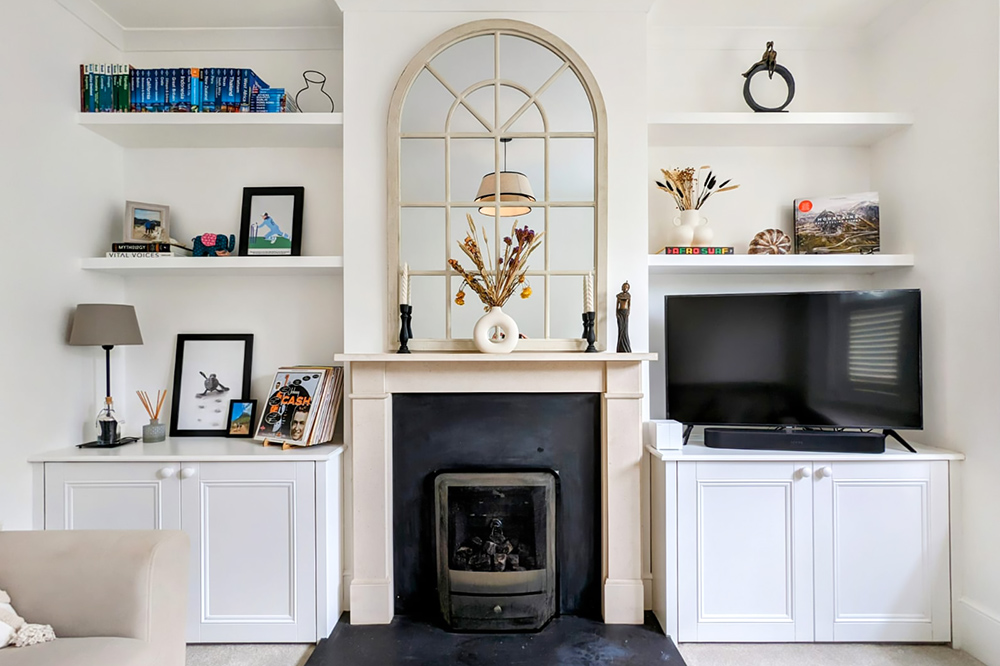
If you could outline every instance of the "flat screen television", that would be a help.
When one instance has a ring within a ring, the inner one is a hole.
[[[665,296],[665,352],[667,417],[688,425],[918,429],[922,427],[921,338],[920,290],[867,291]]]

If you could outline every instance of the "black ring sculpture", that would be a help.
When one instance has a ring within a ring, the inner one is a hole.
[[[773,71],[780,76],[786,83],[788,90],[787,98],[781,106],[771,108],[760,105],[753,98],[750,91],[751,81],[754,76],[762,72],[766,72],[768,68],[766,64],[759,63],[751,69],[746,77],[743,89],[743,95],[746,102],[755,112],[782,112],[791,102],[795,93],[795,85],[794,80],[789,70],[780,64],[776,64]]]

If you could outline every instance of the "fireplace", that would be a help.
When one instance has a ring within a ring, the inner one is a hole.
[[[556,613],[556,508],[557,482],[552,472],[519,472],[441,473],[435,479],[435,499],[438,593],[443,620],[449,628],[459,631],[501,631],[534,630],[542,628]]]
[[[644,582],[649,582],[649,542],[644,542],[644,488],[641,473],[643,450],[641,442],[643,363],[655,359],[654,354],[516,353],[505,355],[448,353],[338,355],[334,359],[350,363],[351,441],[352,469],[349,525],[352,547],[348,561],[351,624],[389,624],[396,614],[439,619],[433,480],[438,472],[554,469],[559,477],[557,535],[557,608],[560,615],[581,615],[616,624],[643,624]],[[646,606],[651,602],[652,587],[646,587]],[[530,398],[530,410],[521,401]]]

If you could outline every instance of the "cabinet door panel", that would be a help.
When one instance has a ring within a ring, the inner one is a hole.
[[[168,463],[45,463],[45,529],[54,530],[107,529],[180,529],[180,504],[179,485],[175,477],[179,465]]]
[[[193,570],[202,574],[192,579],[188,639],[193,642],[296,642],[315,640],[316,631],[314,463],[308,462],[183,464],[182,469],[183,526],[193,540]]]
[[[817,476],[815,487],[816,519],[816,583],[817,641],[949,641],[948,595],[947,463],[915,462],[890,463],[831,463],[829,477]]]
[[[679,547],[679,641],[812,641],[812,500],[808,464],[778,463],[709,463],[679,463],[678,537]]]

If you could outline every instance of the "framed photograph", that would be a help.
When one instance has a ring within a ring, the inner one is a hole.
[[[178,334],[177,338],[169,433],[171,437],[184,437],[227,436],[230,413],[227,409],[231,401],[249,402],[253,342],[253,334]]]
[[[265,188],[244,188],[243,195],[239,248],[239,256],[301,256],[302,217],[304,193],[304,187],[267,187]]]
[[[127,201],[124,222],[124,242],[150,243],[157,242],[169,243],[169,206],[156,204],[131,201]]]
[[[249,400],[230,400],[228,414],[227,437],[253,437],[256,418],[257,400],[253,399]]]

